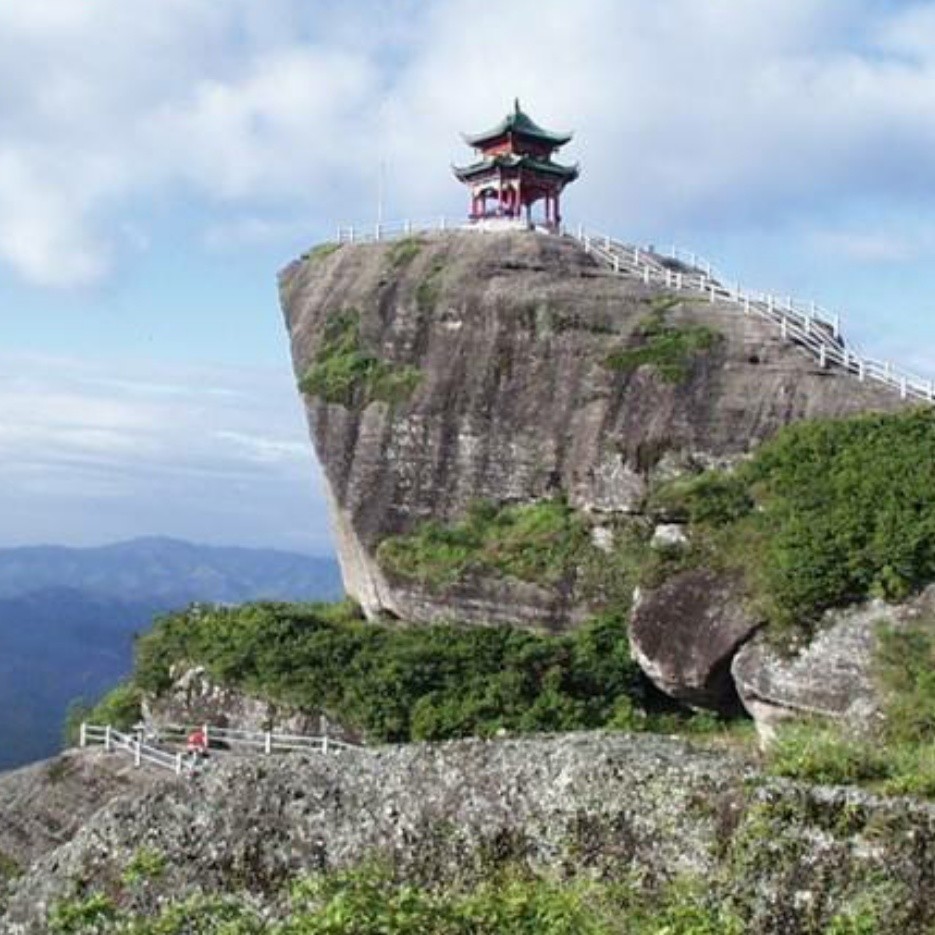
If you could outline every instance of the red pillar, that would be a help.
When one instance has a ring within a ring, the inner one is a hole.
[[[556,226],[559,226],[561,222],[560,201],[560,192],[556,192],[555,196],[554,211],[554,221]]]

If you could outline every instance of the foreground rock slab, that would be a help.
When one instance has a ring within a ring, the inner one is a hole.
[[[103,750],[70,750],[57,757],[9,772],[0,774],[0,857],[24,870],[38,858],[67,842],[91,816],[115,797],[125,794],[142,795],[166,781],[165,773],[136,769],[127,758],[106,755]]]
[[[752,932],[772,935],[814,932],[871,892],[895,893],[891,918],[913,932],[935,920],[935,808],[907,800],[884,800],[848,789],[813,789],[760,779],[750,764],[723,752],[699,750],[672,738],[595,733],[514,740],[392,747],[329,758],[302,756],[222,762],[193,781],[173,782],[111,801],[65,845],[37,860],[12,891],[0,930],[11,935],[43,933],[45,914],[56,901],[75,892],[103,889],[125,907],[147,908],[197,892],[241,892],[277,913],[284,883],[296,874],[349,866],[377,855],[394,863],[400,878],[417,883],[469,883],[516,864],[552,877],[640,878],[648,888],[680,877],[700,880],[736,908]],[[165,857],[165,872],[140,891],[126,885],[122,872],[142,846]]]

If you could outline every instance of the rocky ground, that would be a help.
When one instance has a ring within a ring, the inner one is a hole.
[[[103,750],[70,750],[55,758],[0,775],[0,864],[6,866],[8,874],[21,872],[36,860],[70,840],[91,816],[110,800],[121,795],[138,796],[167,782],[167,777],[159,772],[135,769],[127,759],[106,755]]]
[[[754,766],[726,753],[699,750],[673,738],[596,733],[486,742],[473,741],[379,748],[327,757],[306,755],[221,761],[194,780],[128,780],[113,757],[79,752],[68,759],[89,781],[74,820],[61,834],[58,847],[35,847],[31,864],[13,885],[0,928],[11,935],[42,932],[46,910],[63,897],[99,889],[131,907],[143,897],[123,884],[125,869],[142,848],[165,859],[165,872],[145,887],[146,906],[195,891],[245,892],[274,912],[284,883],[297,874],[354,865],[377,854],[389,859],[403,878],[424,884],[481,879],[500,867],[518,864],[548,876],[610,879],[639,876],[648,888],[675,879],[701,879],[740,909],[752,932],[773,933],[819,932],[829,918],[870,895],[893,900],[892,918],[916,931],[935,920],[935,883],[930,872],[935,844],[935,808],[908,800],[882,799],[854,790],[809,788],[759,777]],[[47,765],[35,768],[31,811],[45,810],[45,796],[55,796],[54,782],[40,778]],[[4,826],[10,819],[9,795],[23,780],[13,774],[0,778]],[[92,776],[97,776],[99,799],[92,804]]]

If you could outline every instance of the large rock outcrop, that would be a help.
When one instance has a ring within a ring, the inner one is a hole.
[[[583,734],[494,742],[474,741],[357,751],[330,758],[302,755],[265,759],[215,761],[203,775],[111,801],[66,844],[34,862],[13,888],[0,929],[9,935],[44,932],[48,907],[75,893],[106,892],[122,906],[147,910],[195,892],[243,894],[275,915],[283,907],[283,886],[297,874],[352,866],[377,854],[392,862],[401,880],[418,884],[473,883],[512,865],[560,879],[638,880],[649,889],[672,880],[694,880],[738,912],[750,933],[796,935],[828,931],[832,919],[873,899],[883,921],[876,932],[925,931],[935,920],[935,809],[903,798],[886,800],[854,790],[815,788],[758,779],[750,765],[722,751],[703,752],[672,738],[615,734]],[[162,871],[140,887],[127,880],[126,869],[141,849],[160,858]]]
[[[915,598],[902,604],[888,604],[878,599],[845,610],[828,612],[814,640],[794,653],[781,652],[764,637],[757,637],[740,648],[731,665],[734,682],[744,706],[754,719],[763,743],[773,740],[777,724],[792,717],[821,717],[839,722],[852,732],[874,734],[883,716],[883,699],[875,668],[875,658],[880,627],[935,627],[935,587],[930,587]]]
[[[595,521],[638,510],[649,481],[660,472],[674,472],[689,464],[728,464],[793,420],[898,407],[899,396],[819,366],[809,355],[781,340],[776,328],[729,305],[674,297],[601,268],[573,240],[531,233],[450,232],[389,243],[318,248],[280,274],[280,289],[297,378],[317,366],[319,379],[304,396],[312,437],[326,478],[345,586],[371,616],[386,612],[413,621],[457,619],[557,627],[572,625],[586,611],[553,590],[481,574],[441,592],[386,574],[375,557],[380,542],[429,520],[444,522],[460,517],[476,500],[503,504],[561,496]],[[703,326],[720,337],[668,374],[649,363],[618,368],[608,365],[609,355],[642,345],[647,317],[664,312],[666,323],[674,328]]]

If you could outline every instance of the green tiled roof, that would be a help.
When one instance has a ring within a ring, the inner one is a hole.
[[[520,108],[519,100],[515,99],[513,112],[506,115],[500,123],[486,132],[475,134],[462,134],[465,140],[470,146],[479,147],[484,143],[502,136],[511,132],[518,135],[536,139],[550,144],[557,147],[567,143],[572,137],[572,133],[558,133],[546,130],[538,125],[526,114]]]
[[[570,182],[577,178],[579,173],[578,166],[566,166],[548,161],[539,160],[526,155],[508,154],[501,154],[493,157],[489,157],[464,167],[453,166],[455,175],[462,181],[469,181],[497,168],[522,169],[546,174],[558,177]]]

